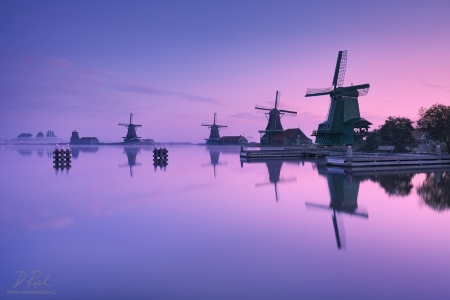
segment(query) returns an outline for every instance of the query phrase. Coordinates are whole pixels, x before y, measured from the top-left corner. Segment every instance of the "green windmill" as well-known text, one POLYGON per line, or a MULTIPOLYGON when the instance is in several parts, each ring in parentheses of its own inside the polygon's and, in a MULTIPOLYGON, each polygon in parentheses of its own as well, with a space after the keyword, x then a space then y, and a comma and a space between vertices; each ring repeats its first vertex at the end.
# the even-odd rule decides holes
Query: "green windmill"
POLYGON ((316 136, 315 142, 321 145, 351 145, 363 139, 366 134, 371 123, 362 117, 361 119, 358 101, 358 97, 367 95, 370 85, 366 84, 346 87, 343 86, 346 68, 347 58, 347 50, 339 52, 333 79, 332 87, 321 89, 307 89, 305 97, 309 97, 325 95, 330 95, 331 100, 328 115, 326 121, 318 125, 318 130, 312 132, 312 136, 316 136))

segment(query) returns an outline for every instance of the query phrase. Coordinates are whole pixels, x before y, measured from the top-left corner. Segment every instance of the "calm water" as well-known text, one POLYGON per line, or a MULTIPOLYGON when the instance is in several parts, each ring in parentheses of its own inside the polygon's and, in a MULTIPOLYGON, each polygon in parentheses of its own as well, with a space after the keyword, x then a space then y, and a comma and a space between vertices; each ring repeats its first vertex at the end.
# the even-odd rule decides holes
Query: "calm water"
POLYGON ((450 172, 384 175, 369 173, 351 177, 328 171, 322 160, 252 162, 240 164, 238 148, 207 148, 203 146, 169 147, 169 163, 165 170, 153 165, 152 148, 128 148, 109 146, 74 149, 74 158, 70 171, 57 172, 52 168, 51 146, 0 146, 0 228, 1 236, 0 275, 0 299, 34 298, 73 299, 450 299, 450 172), (7 295, 10 291, 31 293, 36 290, 57 295, 7 295))

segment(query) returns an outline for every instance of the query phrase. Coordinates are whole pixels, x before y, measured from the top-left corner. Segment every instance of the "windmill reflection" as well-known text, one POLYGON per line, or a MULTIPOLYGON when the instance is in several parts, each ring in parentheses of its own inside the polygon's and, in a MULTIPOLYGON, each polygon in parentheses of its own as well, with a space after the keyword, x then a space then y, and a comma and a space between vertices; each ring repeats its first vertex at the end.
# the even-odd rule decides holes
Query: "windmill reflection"
POLYGON ((141 150, 141 148, 135 147, 124 147, 124 151, 127 156, 128 162, 129 163, 125 164, 119 165, 119 167, 125 167, 129 166, 130 172, 130 177, 133 177, 132 167, 136 166, 140 166, 141 164, 136 162, 136 159, 137 155, 141 150))
POLYGON ((268 185, 273 184, 274 186, 276 203, 279 200, 278 191, 277 185, 280 183, 291 182, 295 182, 296 178, 293 177, 289 178, 283 178, 280 176, 282 167, 283 165, 283 161, 279 160, 273 160, 269 161, 265 161, 266 167, 267 165, 269 179, 267 182, 259 183, 255 184, 255 187, 259 187, 268 185))
POLYGON ((219 165, 226 165, 226 162, 220 162, 219 160, 220 152, 221 152, 219 147, 215 146, 211 146, 213 147, 207 147, 210 157, 210 163, 204 164, 202 164, 202 167, 211 166, 213 166, 214 177, 216 177, 216 166, 219 165))
POLYGON ((368 217, 368 213, 362 210, 358 209, 358 204, 357 204, 359 188, 361 179, 357 177, 352 177, 351 175, 333 174, 331 170, 326 174, 330 196, 330 202, 329 206, 315 203, 305 203, 308 208, 315 208, 327 210, 332 210, 332 221, 337 245, 338 249, 345 249, 346 245, 346 240, 343 221, 341 215, 344 214, 355 216, 367 219, 368 217))

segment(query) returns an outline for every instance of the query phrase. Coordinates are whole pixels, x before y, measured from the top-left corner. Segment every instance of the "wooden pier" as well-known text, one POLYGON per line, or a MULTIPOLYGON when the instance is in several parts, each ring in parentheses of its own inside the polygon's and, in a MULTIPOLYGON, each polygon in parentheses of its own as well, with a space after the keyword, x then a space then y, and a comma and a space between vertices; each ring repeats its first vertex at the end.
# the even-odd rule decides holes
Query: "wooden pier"
POLYGON ((246 149, 243 147, 241 147, 240 156, 242 158, 250 160, 255 160, 262 159, 260 160, 269 159, 292 159, 306 157, 314 157, 337 156, 342 156, 345 151, 340 151, 324 149, 316 148, 291 148, 269 149, 246 149))
POLYGON ((395 153, 391 154, 387 153, 365 153, 357 152, 353 153, 351 147, 348 147, 346 152, 341 149, 299 148, 261 149, 246 149, 241 146, 240 156, 241 160, 247 161, 254 160, 281 159, 297 159, 307 157, 322 157, 326 158, 326 164, 334 167, 355 169, 364 170, 371 170, 375 169, 386 170, 414 169, 447 168, 450 166, 450 155, 441 155, 440 151, 436 154, 413 154, 395 153))
POLYGON ((326 157, 326 164, 332 166, 344 168, 349 168, 362 170, 366 169, 367 170, 378 168, 382 170, 419 169, 439 168, 448 167, 450 166, 450 155, 403 154, 381 155, 380 154, 364 155, 357 154, 350 157, 345 156, 335 157, 326 157))

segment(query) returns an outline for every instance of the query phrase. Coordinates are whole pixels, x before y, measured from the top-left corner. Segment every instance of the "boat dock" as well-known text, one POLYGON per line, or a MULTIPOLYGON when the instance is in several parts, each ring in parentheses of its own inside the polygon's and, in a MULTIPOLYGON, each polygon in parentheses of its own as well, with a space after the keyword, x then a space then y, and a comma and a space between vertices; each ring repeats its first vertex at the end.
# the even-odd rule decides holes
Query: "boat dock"
POLYGON ((241 160, 249 161, 254 160, 281 159, 296 159, 307 157, 322 157, 326 158, 326 164, 330 166, 335 167, 358 170, 360 171, 377 169, 384 170, 416 169, 447 168, 450 166, 450 155, 434 154, 376 153, 367 153, 355 152, 354 154, 349 146, 346 152, 333 149, 307 148, 291 148, 269 149, 265 150, 261 149, 246 149, 241 146, 240 156, 241 160))

